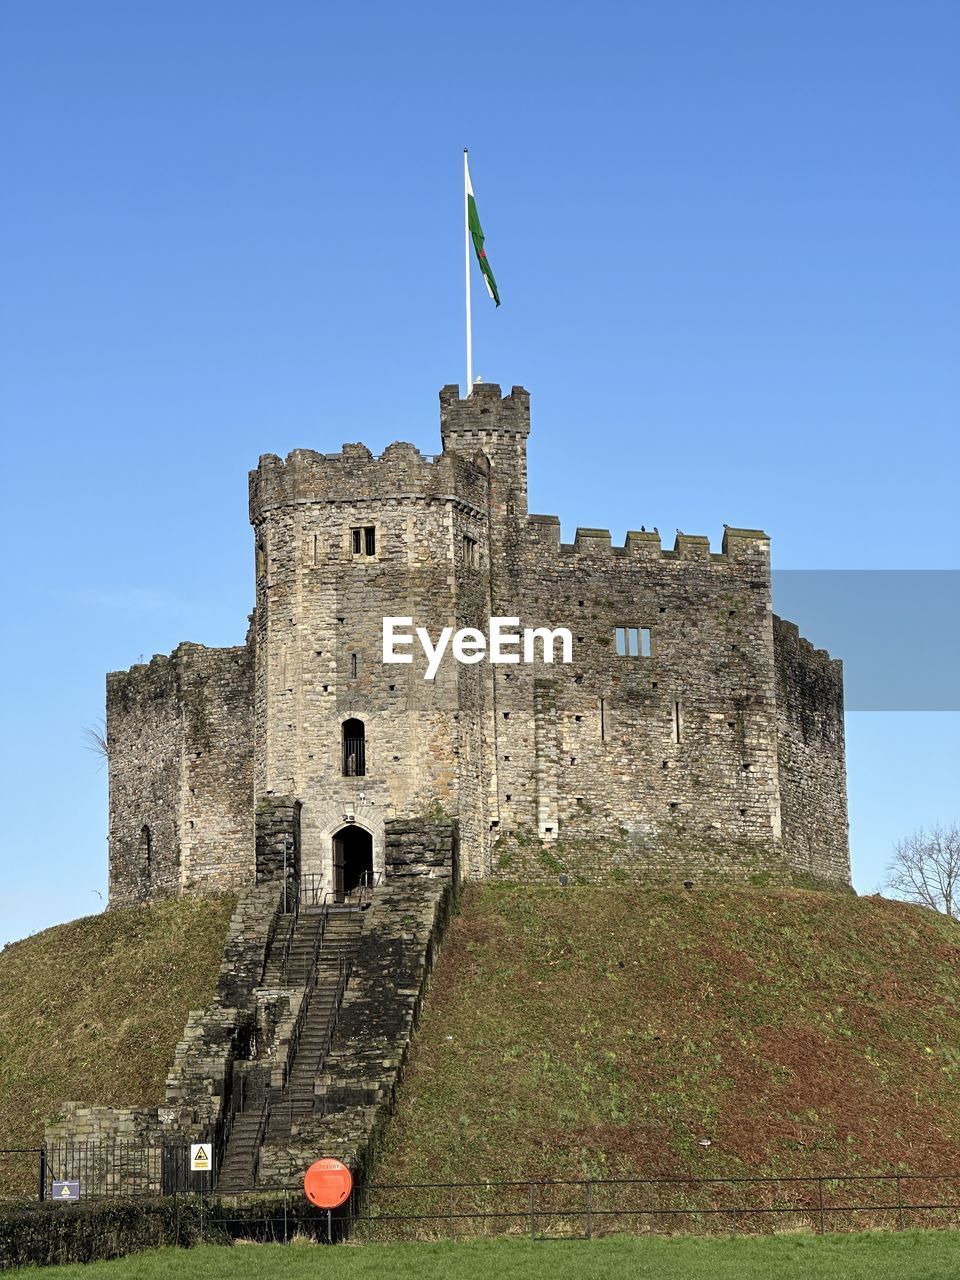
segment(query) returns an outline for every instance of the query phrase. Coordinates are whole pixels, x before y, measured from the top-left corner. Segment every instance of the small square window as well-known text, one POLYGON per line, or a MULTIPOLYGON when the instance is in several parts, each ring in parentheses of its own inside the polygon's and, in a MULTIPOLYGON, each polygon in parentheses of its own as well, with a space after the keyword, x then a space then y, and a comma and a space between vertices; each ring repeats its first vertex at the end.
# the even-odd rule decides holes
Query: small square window
POLYGON ((376 553, 376 530, 374 526, 351 528, 351 549, 354 557, 374 557, 376 553))

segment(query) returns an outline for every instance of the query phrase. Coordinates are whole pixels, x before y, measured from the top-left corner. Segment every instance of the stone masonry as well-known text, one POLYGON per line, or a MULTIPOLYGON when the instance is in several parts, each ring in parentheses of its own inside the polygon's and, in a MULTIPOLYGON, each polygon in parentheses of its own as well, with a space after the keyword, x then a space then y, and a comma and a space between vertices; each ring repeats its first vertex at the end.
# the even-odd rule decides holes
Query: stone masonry
POLYGON ((442 452, 431 458, 407 443, 392 444, 377 458, 361 443, 331 454, 297 449, 285 459, 265 454, 249 479, 255 607, 246 645, 217 651, 193 644, 108 678, 111 903, 129 902, 157 894, 241 886, 278 861, 294 824, 298 868, 325 891, 337 888, 337 876, 385 875, 387 823, 434 816, 459 821, 461 874, 573 881, 763 879, 849 885, 841 667, 771 613, 770 539, 760 530, 727 528, 718 552, 703 537, 680 534, 667 549, 656 532, 632 532, 616 547, 606 530, 582 529, 565 545, 557 517, 527 513, 526 451, 531 418, 527 391, 480 384, 465 398, 449 386, 440 395, 442 452), (573 661, 509 665, 459 664, 448 653, 433 681, 423 680, 425 661, 415 646, 409 666, 382 663, 382 619, 408 616, 435 636, 445 626, 487 629, 491 616, 518 618, 519 627, 569 628, 573 661), (279 827, 258 846, 255 823, 279 804, 279 827))

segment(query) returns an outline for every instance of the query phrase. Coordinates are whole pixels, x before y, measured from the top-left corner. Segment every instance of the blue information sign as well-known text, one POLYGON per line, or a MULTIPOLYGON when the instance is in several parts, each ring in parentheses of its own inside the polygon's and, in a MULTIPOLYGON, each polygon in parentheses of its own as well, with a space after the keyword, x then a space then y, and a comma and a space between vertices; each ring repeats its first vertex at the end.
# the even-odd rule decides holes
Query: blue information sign
POLYGON ((59 1201, 78 1201, 80 1197, 80 1184, 79 1180, 59 1180, 53 1182, 52 1193, 52 1199, 59 1201))

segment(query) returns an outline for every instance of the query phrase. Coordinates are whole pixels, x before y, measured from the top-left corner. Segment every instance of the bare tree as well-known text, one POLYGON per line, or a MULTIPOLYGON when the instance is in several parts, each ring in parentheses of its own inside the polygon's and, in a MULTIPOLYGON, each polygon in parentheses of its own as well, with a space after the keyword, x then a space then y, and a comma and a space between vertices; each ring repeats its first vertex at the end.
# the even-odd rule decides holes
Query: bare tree
POLYGON ((99 758, 98 769, 102 768, 108 762, 109 752, 105 721, 101 718, 95 725, 86 727, 82 731, 85 748, 91 751, 99 758))
POLYGON ((935 823, 929 830, 921 828, 913 835, 897 843, 893 857, 886 871, 885 887, 896 897, 921 904, 960 920, 960 828, 955 823, 945 828, 935 823))

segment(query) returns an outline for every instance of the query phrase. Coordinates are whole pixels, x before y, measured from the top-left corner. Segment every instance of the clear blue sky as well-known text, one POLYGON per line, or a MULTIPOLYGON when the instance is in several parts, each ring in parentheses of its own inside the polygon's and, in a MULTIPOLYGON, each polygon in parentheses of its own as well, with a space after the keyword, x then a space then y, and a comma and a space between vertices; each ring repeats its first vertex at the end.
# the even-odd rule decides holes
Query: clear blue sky
MULTIPOLYGON (((1 412, 5 438, 4 812, 1 941, 98 908, 106 877, 106 781, 80 734, 101 715, 105 674, 188 639, 214 645, 241 642, 254 591, 245 475, 260 453, 410 439, 429 452, 438 448, 437 389, 463 378, 461 155, 469 144, 474 186, 504 306, 476 294, 476 368, 487 380, 532 391, 531 509, 560 514, 567 539, 578 525, 705 532, 718 544, 724 523, 763 527, 772 535, 775 566, 794 569, 957 569, 960 139, 960 7, 953 0, 520 4, 117 3, 8 0, 0 9, 1 412)), ((960 715, 871 712, 848 716, 849 771, 855 884, 872 891, 894 840, 926 821, 959 818, 960 715)), ((911 659, 910 620, 895 609, 873 642, 911 659)))

